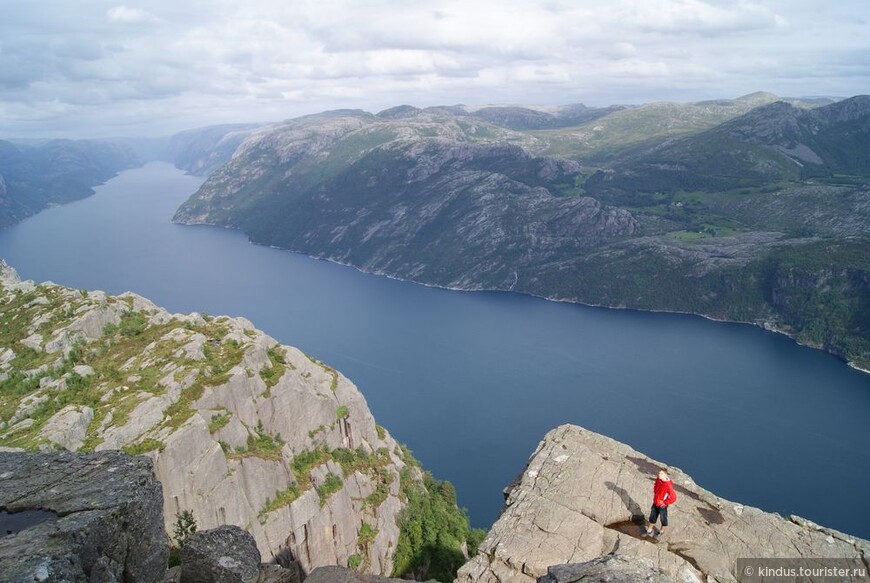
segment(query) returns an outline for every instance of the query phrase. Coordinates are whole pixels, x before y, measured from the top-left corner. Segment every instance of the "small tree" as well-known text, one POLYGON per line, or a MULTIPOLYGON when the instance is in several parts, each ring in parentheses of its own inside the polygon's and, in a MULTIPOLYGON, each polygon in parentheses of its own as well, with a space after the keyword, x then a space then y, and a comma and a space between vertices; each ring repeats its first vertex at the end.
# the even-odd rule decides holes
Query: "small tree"
POLYGON ((174 538, 178 548, 182 548, 187 541, 188 537, 197 531, 197 525, 192 513, 186 510, 176 514, 176 521, 174 527, 174 538))

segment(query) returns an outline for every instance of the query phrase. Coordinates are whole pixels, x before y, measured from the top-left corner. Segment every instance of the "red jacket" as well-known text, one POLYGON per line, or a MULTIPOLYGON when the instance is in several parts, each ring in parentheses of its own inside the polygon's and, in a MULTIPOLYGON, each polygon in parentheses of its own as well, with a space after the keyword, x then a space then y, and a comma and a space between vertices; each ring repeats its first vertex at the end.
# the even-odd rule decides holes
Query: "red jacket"
POLYGON ((654 505, 661 507, 668 506, 676 502, 677 496, 671 479, 663 480, 657 478, 654 485, 654 505))

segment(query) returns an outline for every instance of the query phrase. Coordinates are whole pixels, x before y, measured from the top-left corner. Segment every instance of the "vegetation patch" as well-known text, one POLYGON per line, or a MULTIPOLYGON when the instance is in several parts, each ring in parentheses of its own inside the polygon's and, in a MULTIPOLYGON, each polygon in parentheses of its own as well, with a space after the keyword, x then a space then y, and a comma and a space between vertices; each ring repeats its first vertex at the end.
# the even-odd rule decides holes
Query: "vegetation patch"
POLYGON ((354 570, 358 569, 362 563, 363 559, 359 554, 353 554, 348 557, 347 565, 349 569, 354 570))
POLYGON ((270 366, 261 368, 260 372, 260 376, 268 388, 275 386, 284 374, 288 366, 282 350, 277 347, 272 347, 267 350, 267 355, 270 362, 270 366))
POLYGON ((164 451, 165 445, 162 441, 155 439, 149 438, 135 444, 122 447, 123 451, 131 455, 138 455, 154 451, 164 451))
POLYGON ((313 468, 323 464, 332 459, 330 451, 324 447, 304 452, 295 456, 291 464, 291 469, 299 486, 300 491, 308 490, 311 486, 311 480, 310 473, 313 468))
POLYGON ((223 412, 212 414, 208 427, 211 434, 215 433, 227 425, 232 415, 233 414, 224 408, 223 412))
POLYGON ((291 484, 284 490, 276 491, 274 499, 267 498, 263 507, 257 515, 261 524, 265 524, 266 520, 266 516, 268 513, 286 506, 290 504, 298 498, 300 494, 300 490, 296 484, 291 484))
POLYGON ((118 328, 118 329, 123 336, 131 337, 140 335, 144 332, 148 324, 148 319, 146 315, 138 311, 129 311, 122 314, 118 328))
MULTIPOLYGON (((461 549, 464 543, 468 542, 468 552, 473 555, 485 535, 484 530, 470 528, 466 511, 457 506, 455 489, 450 482, 437 480, 428 472, 424 473, 422 484, 412 477, 411 464, 401 470, 401 490, 408 503, 399 516, 400 535, 394 555, 394 577, 412 574, 421 578, 433 578, 444 583, 451 583, 455 578, 457 570, 466 561, 461 549)), ((408 450, 404 448, 408 461, 412 459, 408 450)))
POLYGON ((317 491, 319 498, 321 507, 325 504, 329 497, 334 493, 338 491, 342 488, 343 484, 342 478, 330 471, 325 477, 324 481, 321 485, 317 487, 317 491))
POLYGON ((237 447, 231 457, 258 457, 269 460, 280 460, 284 442, 281 437, 280 433, 273 436, 265 432, 262 421, 259 421, 256 431, 256 436, 250 435, 248 437, 246 446, 237 447))

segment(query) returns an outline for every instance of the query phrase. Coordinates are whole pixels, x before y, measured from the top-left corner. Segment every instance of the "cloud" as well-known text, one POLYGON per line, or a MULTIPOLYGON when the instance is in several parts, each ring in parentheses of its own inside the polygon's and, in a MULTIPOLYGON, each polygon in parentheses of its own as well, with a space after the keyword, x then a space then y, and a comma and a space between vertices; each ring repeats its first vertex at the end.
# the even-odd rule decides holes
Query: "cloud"
POLYGON ((745 34, 760 30, 781 28, 787 26, 787 20, 766 6, 756 2, 741 1, 716 3, 699 0, 673 0, 669 2, 638 1, 629 3, 621 11, 621 16, 625 18, 640 30, 671 34, 713 35, 735 33, 745 34))
POLYGON ((66 0, 41 0, 5 14, 0 26, 0 138, 30 135, 110 135, 122 132, 155 133, 220 122, 275 120, 344 106, 376 111, 402 102, 420 106, 461 103, 587 103, 591 105, 729 97, 764 89, 785 95, 858 93, 870 86, 865 0, 840 0, 821 9, 813 0, 508 0, 425 0, 413 3, 397 0, 248 0, 244 3, 203 0, 145 0, 134 5, 98 0, 73 5, 66 0))
POLYGON ((135 24, 156 22, 157 20, 153 15, 143 10, 135 8, 129 8, 124 5, 120 5, 110 8, 106 13, 106 17, 109 22, 127 24, 135 24))

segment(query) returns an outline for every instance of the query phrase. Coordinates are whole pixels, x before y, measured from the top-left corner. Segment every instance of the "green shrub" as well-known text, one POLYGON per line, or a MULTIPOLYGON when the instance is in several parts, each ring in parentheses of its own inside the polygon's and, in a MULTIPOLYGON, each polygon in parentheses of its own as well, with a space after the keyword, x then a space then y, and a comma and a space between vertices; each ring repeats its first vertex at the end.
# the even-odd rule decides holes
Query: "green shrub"
POLYGON ((399 516, 400 535, 394 555, 394 578, 411 573, 419 576, 418 570, 423 568, 425 577, 436 579, 444 583, 450 583, 454 580, 457 570, 465 561, 461 546, 470 539, 477 540, 481 533, 471 531, 466 513, 456 505, 456 490, 450 482, 437 480, 428 473, 424 474, 423 485, 409 478, 409 472, 404 471, 402 489, 408 503, 399 516))
POLYGON ((358 532, 358 544, 360 548, 367 549, 369 545, 373 543, 378 533, 378 530, 369 524, 364 522, 361 526, 358 532))
POLYGON ((259 513, 259 516, 261 523, 265 523, 265 515, 268 513, 288 505, 290 504, 298 498, 300 494, 297 484, 291 484, 284 490, 275 492, 275 500, 267 499, 259 513))
POLYGON ((352 570, 356 570, 360 566, 362 562, 362 557, 357 554, 352 554, 348 559, 347 564, 348 568, 352 570))
POLYGON ((320 506, 323 506, 328 498, 334 493, 340 490, 343 486, 343 482, 341 478, 330 471, 326 476, 323 483, 316 489, 320 500, 320 506))
POLYGON ((208 426, 210 433, 214 433, 227 425, 232 415, 230 412, 225 410, 223 413, 216 413, 211 416, 211 420, 208 426))
POLYGON ((138 443, 129 445, 122 447, 123 451, 131 455, 138 455, 157 450, 162 452, 166 445, 161 441, 156 439, 148 438, 138 443))
POLYGON ((122 335, 130 337, 139 335, 146 329, 148 322, 147 318, 142 312, 130 311, 123 314, 120 320, 119 329, 122 335))
POLYGON ((184 546, 190 536, 197 531, 197 525, 192 513, 191 511, 186 510, 176 514, 176 519, 173 531, 175 541, 178 548, 180 548, 184 546))
POLYGON ((286 371, 287 365, 283 352, 276 347, 267 349, 267 355, 270 362, 270 366, 261 368, 260 372, 260 376, 266 384, 268 389, 275 386, 286 371))
POLYGON ((300 492, 308 490, 311 486, 311 478, 310 473, 313 468, 326 462, 331 459, 331 455, 328 449, 322 448, 306 451, 295 456, 291 464, 291 469, 297 482, 300 492))

